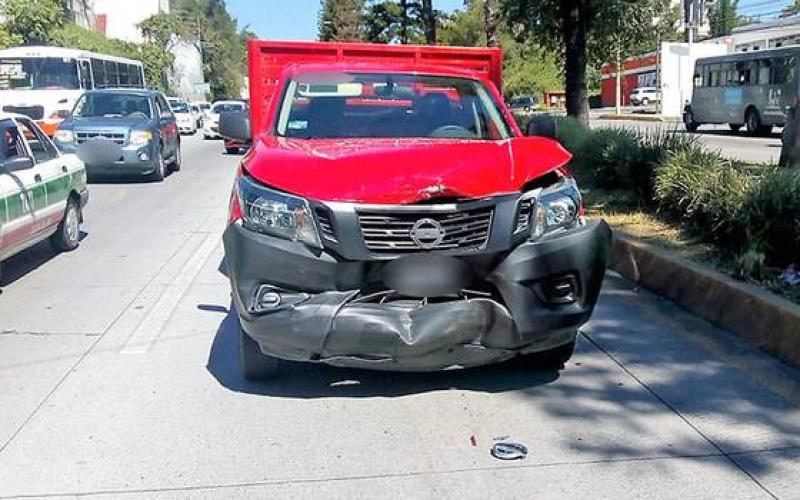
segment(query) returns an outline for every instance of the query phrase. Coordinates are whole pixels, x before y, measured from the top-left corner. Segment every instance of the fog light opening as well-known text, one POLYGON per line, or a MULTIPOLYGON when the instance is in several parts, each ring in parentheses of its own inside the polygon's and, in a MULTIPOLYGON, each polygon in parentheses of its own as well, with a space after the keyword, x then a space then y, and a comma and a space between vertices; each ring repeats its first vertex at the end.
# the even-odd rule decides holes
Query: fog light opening
POLYGON ((140 161, 142 161, 144 162, 149 160, 149 155, 146 153, 140 153, 138 157, 139 157, 140 161))
POLYGON ((575 303, 578 299, 578 283, 577 278, 573 275, 568 275, 557 278, 547 280, 539 285, 537 291, 541 298, 546 302, 553 305, 565 305, 575 303))
POLYGON ((282 290, 269 285, 260 285, 255 289, 250 307, 250 312, 255 314, 272 312, 292 307, 308 299, 309 295, 305 293, 282 290))

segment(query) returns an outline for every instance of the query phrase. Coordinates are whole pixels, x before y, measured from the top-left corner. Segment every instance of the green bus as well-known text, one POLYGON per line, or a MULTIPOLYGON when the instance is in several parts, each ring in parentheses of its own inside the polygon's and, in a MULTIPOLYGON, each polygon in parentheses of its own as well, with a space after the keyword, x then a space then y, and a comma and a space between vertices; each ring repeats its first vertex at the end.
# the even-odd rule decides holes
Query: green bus
POLYGON ((741 53, 698 59, 695 66, 693 97, 684 109, 683 120, 688 131, 695 132, 699 126, 706 124, 728 124, 733 131, 738 131, 744 126, 749 135, 768 135, 774 126, 784 126, 786 108, 798 104, 798 73, 797 64, 800 59, 800 46, 789 47, 741 53))

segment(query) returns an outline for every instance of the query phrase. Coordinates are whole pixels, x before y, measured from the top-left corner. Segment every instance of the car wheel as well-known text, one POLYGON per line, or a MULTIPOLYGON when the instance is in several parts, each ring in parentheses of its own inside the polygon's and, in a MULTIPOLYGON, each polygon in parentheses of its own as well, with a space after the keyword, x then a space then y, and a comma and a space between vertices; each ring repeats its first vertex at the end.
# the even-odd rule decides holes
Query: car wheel
POLYGON ((169 169, 173 172, 177 172, 181 170, 182 162, 182 158, 181 145, 179 144, 176 150, 174 159, 169 169))
POLYGON ((51 236, 50 241, 52 247, 59 252, 66 252, 74 250, 78 247, 80 240, 80 210, 79 205, 74 197, 69 197, 63 218, 59 224, 55 233, 51 236))
POLYGON ((159 148, 156 155, 157 161, 157 166, 151 177, 153 181, 160 182, 164 180, 166 176, 166 165, 165 160, 163 156, 163 148, 159 148))
POLYGON ((211 136, 209 135, 204 133, 204 140, 210 140, 211 138, 211 136))
POLYGON ((649 106, 650 102, 648 98, 643 98, 641 102, 642 105, 645 106, 649 106))
POLYGON ((684 112, 684 123, 685 127, 688 132, 693 133, 698 130, 699 124, 695 121, 693 113, 690 109, 684 112))
POLYGON ((240 358, 242 373, 247 380, 262 380, 271 378, 276 376, 280 370, 281 362, 279 359, 262 353, 257 342, 250 337, 240 326, 239 329, 240 358))
POLYGON ((227 154, 231 155, 240 153, 239 152, 239 148, 237 147, 226 147, 225 149, 227 154))

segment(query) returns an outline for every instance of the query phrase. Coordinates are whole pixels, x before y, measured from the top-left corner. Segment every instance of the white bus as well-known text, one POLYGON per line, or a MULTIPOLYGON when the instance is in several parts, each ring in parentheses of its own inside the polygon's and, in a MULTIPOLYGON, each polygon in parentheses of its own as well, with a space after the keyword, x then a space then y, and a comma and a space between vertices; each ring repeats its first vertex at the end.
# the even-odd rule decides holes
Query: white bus
POLYGON ((100 88, 144 88, 145 84, 142 64, 138 61, 80 50, 56 47, 34 46, 21 46, 0 51, 0 109, 6 112, 24 114, 35 120, 48 135, 52 135, 60 122, 69 115, 75 103, 85 90, 100 88))

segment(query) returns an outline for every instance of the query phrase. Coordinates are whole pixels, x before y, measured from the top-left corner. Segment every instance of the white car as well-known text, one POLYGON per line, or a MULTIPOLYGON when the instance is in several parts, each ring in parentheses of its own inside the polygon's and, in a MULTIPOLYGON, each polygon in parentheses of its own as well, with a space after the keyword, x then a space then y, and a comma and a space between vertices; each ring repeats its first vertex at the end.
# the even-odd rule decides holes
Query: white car
POLYGON ((198 128, 197 127, 196 118, 186 101, 178 98, 168 98, 169 104, 175 116, 177 125, 181 134, 187 134, 192 135, 196 133, 198 128))
POLYGON ((213 104, 206 117, 204 120, 203 133, 205 139, 218 139, 223 137, 219 133, 219 122, 220 114, 226 112, 237 112, 244 111, 246 107, 245 103, 241 101, 227 100, 229 101, 218 101, 213 104))
POLYGON ((632 105, 637 106, 641 105, 646 106, 660 101, 660 92, 654 87, 640 87, 635 89, 634 89, 630 96, 630 101, 632 105))
POLYGON ((4 138, 0 143, 0 262, 48 238, 53 248, 59 251, 71 251, 79 245, 81 233, 82 211, 88 200, 87 179, 85 165, 75 154, 62 154, 53 143, 33 121, 26 116, 16 114, 0 113, 0 134, 4 138))

